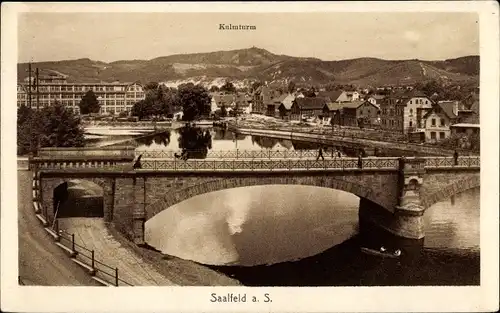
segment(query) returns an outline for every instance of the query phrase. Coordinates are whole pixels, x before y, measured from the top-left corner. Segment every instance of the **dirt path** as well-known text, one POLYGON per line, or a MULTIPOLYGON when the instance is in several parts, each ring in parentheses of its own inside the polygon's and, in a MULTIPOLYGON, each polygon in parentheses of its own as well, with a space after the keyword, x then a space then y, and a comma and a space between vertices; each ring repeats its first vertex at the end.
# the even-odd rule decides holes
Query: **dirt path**
POLYGON ((59 220, 59 228, 69 233, 74 233, 76 241, 79 244, 90 250, 94 250, 96 260, 104 263, 113 268, 117 267, 119 270, 119 278, 135 286, 174 285, 173 283, 157 271, 152 266, 145 262, 136 254, 120 244, 109 232, 102 218, 65 218, 59 220))

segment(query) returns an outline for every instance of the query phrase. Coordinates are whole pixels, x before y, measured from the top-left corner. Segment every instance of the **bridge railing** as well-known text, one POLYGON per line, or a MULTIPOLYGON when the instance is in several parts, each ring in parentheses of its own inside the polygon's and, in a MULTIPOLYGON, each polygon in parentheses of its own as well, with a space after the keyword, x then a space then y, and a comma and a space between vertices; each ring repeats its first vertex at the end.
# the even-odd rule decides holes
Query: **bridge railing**
MULTIPOLYGON (((184 160, 175 158, 148 158, 143 156, 141 163, 141 169, 195 170, 271 170, 348 169, 358 168, 371 169, 398 169, 400 157, 365 157, 361 159, 349 157, 328 157, 325 152, 325 159, 316 160, 317 152, 312 150, 307 150, 299 154, 280 154, 284 151, 270 151, 269 153, 253 154, 236 158, 231 154, 225 155, 223 151, 217 158, 195 159, 184 160)), ((63 169, 67 168, 78 169, 96 168, 117 169, 123 169, 125 163, 131 165, 132 159, 120 163, 113 161, 93 161, 55 160, 48 159, 44 160, 38 160, 37 169, 63 169)), ((423 166, 427 168, 466 167, 480 168, 480 156, 461 156, 456 160, 452 157, 424 157, 425 162, 423 166)))
POLYGON ((272 171, 312 170, 339 169, 399 169, 399 158, 363 158, 360 165, 358 158, 338 158, 336 159, 315 160, 287 159, 278 159, 272 160, 260 159, 244 160, 240 159, 224 160, 213 159, 211 160, 189 160, 185 161, 179 160, 169 160, 147 159, 141 162, 142 169, 157 170, 176 170, 183 171, 187 170, 212 171, 232 171, 236 170, 257 171, 261 170, 272 171))
POLYGON ((425 161, 425 168, 435 168, 456 167, 454 166, 463 167, 475 167, 480 168, 480 156, 458 156, 456 163, 454 157, 424 157, 425 161))
MULTIPOLYGON (((277 159, 300 158, 316 158, 318 154, 318 150, 209 150, 206 156, 207 159, 277 159)), ((142 159, 172 159, 176 158, 176 154, 180 156, 181 151, 165 150, 136 150, 136 156, 142 155, 142 159)), ((323 152, 324 158, 333 158, 330 152, 323 152)), ((337 153, 335 153, 333 157, 337 158, 337 153)), ((191 152, 199 152, 195 150, 191 152)))

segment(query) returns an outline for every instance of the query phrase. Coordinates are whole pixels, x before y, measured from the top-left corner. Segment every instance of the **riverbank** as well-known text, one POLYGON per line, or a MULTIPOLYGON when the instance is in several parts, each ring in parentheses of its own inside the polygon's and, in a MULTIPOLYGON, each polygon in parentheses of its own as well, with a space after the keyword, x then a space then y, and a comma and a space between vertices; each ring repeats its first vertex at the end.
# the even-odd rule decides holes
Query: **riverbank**
POLYGON ((208 267, 189 260, 185 260, 172 256, 166 255, 148 246, 140 247, 126 239, 119 231, 114 228, 112 224, 108 224, 107 227, 111 235, 123 246, 137 254, 144 262, 153 267, 160 273, 176 285, 183 286, 241 286, 240 282, 227 276, 222 273, 208 267))
MULTIPOLYGON (((276 124, 271 128, 267 125, 252 122, 248 123, 245 121, 229 121, 229 130, 243 134, 264 136, 276 138, 303 141, 308 141, 326 145, 345 145, 353 147, 363 147, 371 149, 376 149, 395 150, 414 153, 422 155, 447 156, 453 155, 454 150, 445 149, 430 145, 408 143, 408 142, 389 141, 378 139, 369 139, 359 136, 356 131, 345 129, 339 129, 333 130, 325 128, 314 128, 301 126, 299 127, 276 124)), ((473 155, 468 151, 460 151, 459 155, 473 155)))

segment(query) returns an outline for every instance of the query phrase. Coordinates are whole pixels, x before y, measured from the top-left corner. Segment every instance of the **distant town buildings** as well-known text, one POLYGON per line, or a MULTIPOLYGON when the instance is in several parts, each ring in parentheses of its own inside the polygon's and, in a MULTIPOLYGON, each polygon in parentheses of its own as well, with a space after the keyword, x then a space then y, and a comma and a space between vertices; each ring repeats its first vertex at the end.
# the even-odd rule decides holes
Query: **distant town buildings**
MULTIPOLYGON (((79 113, 79 104, 82 97, 87 91, 92 90, 95 94, 101 106, 101 114, 117 114, 123 111, 130 111, 133 105, 139 101, 145 99, 145 93, 142 85, 138 83, 129 83, 119 82, 107 83, 103 82, 99 83, 73 83, 67 82, 67 78, 64 74, 51 72, 39 76, 39 108, 51 106, 58 102, 77 113, 79 113)), ((28 96, 29 80, 28 77, 25 81, 17 84, 17 107, 22 105, 29 106, 28 96)), ((32 87, 31 98, 31 107, 37 109, 37 97, 36 90, 32 87)), ((32 78, 31 86, 34 84, 34 79, 32 78)))

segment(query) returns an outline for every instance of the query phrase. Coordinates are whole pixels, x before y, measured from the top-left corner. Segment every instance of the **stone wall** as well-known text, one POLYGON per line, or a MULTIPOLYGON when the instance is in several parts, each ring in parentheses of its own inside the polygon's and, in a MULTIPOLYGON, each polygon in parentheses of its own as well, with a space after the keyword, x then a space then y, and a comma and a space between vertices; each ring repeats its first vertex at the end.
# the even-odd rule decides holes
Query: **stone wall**
POLYGON ((133 226, 133 215, 135 206, 133 202, 135 193, 133 179, 130 177, 116 177, 114 181, 114 199, 112 216, 111 220, 115 227, 131 241, 134 239, 133 226))
POLYGON ((476 171, 463 170, 459 172, 457 170, 450 169, 448 170, 428 170, 424 175, 424 181, 420 191, 422 204, 426 208, 439 201, 447 199, 454 195, 458 194, 467 190, 480 187, 480 172, 476 171))
POLYGON ((262 185, 308 185, 336 189, 352 193, 360 197, 368 199, 389 211, 393 211, 397 202, 398 190, 398 176, 396 171, 373 171, 372 173, 351 171, 351 172, 332 172, 326 174, 321 172, 290 176, 288 173, 242 173, 236 174, 230 173, 209 176, 205 175, 180 177, 147 177, 146 182, 146 221, 169 207, 195 196, 215 191, 240 187, 262 185))

